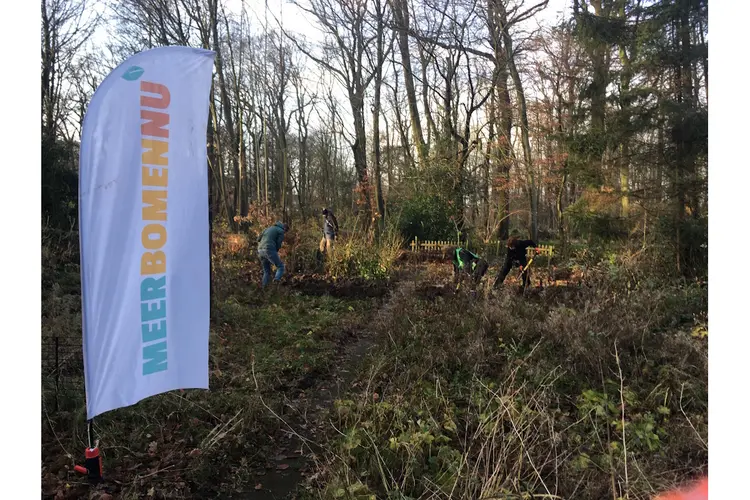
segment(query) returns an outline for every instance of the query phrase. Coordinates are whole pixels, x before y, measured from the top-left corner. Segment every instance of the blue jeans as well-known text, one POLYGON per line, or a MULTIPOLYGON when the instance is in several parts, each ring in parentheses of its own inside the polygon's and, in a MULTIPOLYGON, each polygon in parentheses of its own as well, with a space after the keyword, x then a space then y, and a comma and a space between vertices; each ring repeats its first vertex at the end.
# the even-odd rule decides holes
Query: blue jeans
POLYGON ((277 251, 269 249, 259 249, 258 254, 263 270, 262 286, 265 287, 270 280, 272 268, 272 265, 277 268, 274 279, 274 281, 279 281, 283 274, 285 269, 283 262, 281 261, 277 251))

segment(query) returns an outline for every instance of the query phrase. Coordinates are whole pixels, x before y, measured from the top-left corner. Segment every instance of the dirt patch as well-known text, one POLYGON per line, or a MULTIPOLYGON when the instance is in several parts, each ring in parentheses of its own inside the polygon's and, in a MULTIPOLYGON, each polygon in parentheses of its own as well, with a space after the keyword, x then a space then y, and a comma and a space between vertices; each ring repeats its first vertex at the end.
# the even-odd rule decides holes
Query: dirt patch
POLYGON ((449 285, 420 285, 415 288, 414 292, 417 297, 428 300, 434 300, 438 297, 446 297, 455 295, 455 289, 449 285))
MULTIPOLYGON (((585 297, 590 293, 591 289, 584 285, 557 282, 555 285, 547 285, 541 288, 539 287, 528 288, 525 292, 520 292, 527 298, 550 306, 582 307, 585 303, 585 297)), ((521 291, 521 286, 517 288, 521 291)))
POLYGON ((383 297, 389 293, 390 289, 389 283, 384 281, 369 281, 362 279, 358 279, 334 281, 324 277, 314 276, 295 276, 284 284, 291 289, 299 291, 307 295, 314 295, 316 296, 327 295, 338 298, 357 299, 379 298, 383 297))
MULTIPOLYGON (((342 326, 336 339, 340 347, 335 356, 334 369, 326 373, 317 373, 299 380, 295 387, 285 388, 290 397, 285 401, 282 427, 285 435, 279 444, 281 451, 277 458, 284 469, 272 465, 255 478, 256 488, 241 493, 235 498, 260 499, 279 499, 292 497, 321 464, 317 462, 325 451, 323 445, 335 400, 341 397, 354 386, 361 365, 371 348, 377 344, 366 326, 367 320, 363 323, 342 326)), ((324 293, 331 294, 351 294, 344 297, 356 298, 368 293, 378 296, 384 295, 396 287, 397 283, 374 283, 356 280, 334 282, 322 276, 300 276, 291 278, 286 286, 310 294, 324 293)), ((433 296, 445 295, 451 291, 450 287, 423 285, 418 293, 433 296)), ((370 320, 378 313, 373 310, 370 320)))
POLYGON ((345 344, 336 356, 336 368, 333 372, 316 374, 313 378, 301 380, 296 389, 297 395, 286 402, 283 429, 285 435, 279 443, 281 447, 279 453, 263 471, 257 471, 255 475, 256 486, 251 490, 245 491, 232 498, 255 499, 279 499, 292 498, 316 466, 317 457, 324 452, 323 443, 319 440, 325 433, 323 429, 328 421, 327 416, 333 407, 334 401, 350 388, 359 366, 374 342, 366 332, 349 332, 343 335, 345 344))

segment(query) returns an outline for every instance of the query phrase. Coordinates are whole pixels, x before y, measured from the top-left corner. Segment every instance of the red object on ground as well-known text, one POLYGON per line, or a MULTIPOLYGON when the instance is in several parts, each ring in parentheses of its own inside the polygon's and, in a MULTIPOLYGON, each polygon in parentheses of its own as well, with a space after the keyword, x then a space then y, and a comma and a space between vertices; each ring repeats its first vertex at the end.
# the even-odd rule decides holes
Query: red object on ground
POLYGON ((83 475, 88 475, 90 482, 97 483, 102 480, 103 472, 103 467, 101 458, 98 447, 93 448, 85 448, 85 466, 77 465, 73 467, 75 471, 83 475))
POLYGON ((87 448, 85 451, 86 463, 86 467, 89 472, 90 476, 94 475, 100 480, 103 474, 103 468, 98 446, 93 448, 87 448), (98 474, 96 473, 96 469, 98 469, 98 474))
POLYGON ((692 488, 668 492, 658 496, 653 500, 708 500, 708 478, 703 478, 703 479, 691 487, 692 488))

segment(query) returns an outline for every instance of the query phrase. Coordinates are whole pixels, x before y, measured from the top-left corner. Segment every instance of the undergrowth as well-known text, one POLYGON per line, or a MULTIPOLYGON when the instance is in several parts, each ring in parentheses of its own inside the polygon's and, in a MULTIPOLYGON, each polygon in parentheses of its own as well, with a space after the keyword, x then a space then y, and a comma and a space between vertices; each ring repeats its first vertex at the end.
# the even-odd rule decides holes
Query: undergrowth
MULTIPOLYGON (((281 445, 291 413, 305 411, 293 397, 336 371, 343 337, 364 326, 375 336, 375 350, 356 366, 355 380, 336 403, 316 440, 321 450, 304 494, 312 498, 371 499, 496 498, 643 499, 707 470, 707 295, 705 281, 680 279, 658 272, 661 252, 647 248, 570 247, 570 254, 555 264, 572 268, 582 284, 533 290, 524 297, 514 293, 514 277, 497 293, 421 293, 426 286, 437 290, 451 278, 447 263, 407 264, 398 286, 372 321, 376 302, 307 295, 284 285, 261 292, 255 245, 257 234, 274 216, 256 208, 236 235, 218 226, 214 232, 209 391, 173 391, 97 417, 94 432, 101 441, 109 490, 121 498, 216 498, 250 491, 281 445)), ((86 444, 77 247, 71 235, 46 232, 43 267, 43 496, 50 498, 98 498, 73 470, 86 444)), ((323 273, 334 281, 383 282, 393 278, 404 243, 395 224, 383 228, 377 243, 346 219, 331 256, 319 254, 320 221, 294 222, 281 251, 291 285, 323 273)), ((495 262, 485 281, 493 281, 498 266, 495 262)))
MULTIPOLYGON (((306 274, 325 274, 334 280, 354 278, 376 281, 387 280, 391 275, 395 264, 406 243, 395 221, 387 221, 378 229, 379 233, 378 238, 374 238, 374 227, 366 231, 360 226, 361 220, 343 217, 339 220, 340 230, 329 256, 322 253, 319 246, 323 234, 321 220, 316 218, 294 221, 286 235, 279 254, 287 269, 287 273, 306 274)), ((260 208, 254 208, 248 217, 238 218, 244 231, 238 234, 230 233, 226 227, 219 227, 215 236, 216 240, 215 251, 220 254, 228 255, 228 259, 251 260, 256 259, 256 240, 261 231, 279 219, 272 214, 266 215, 260 208)))
POLYGON ((381 313, 375 326, 380 336, 379 348, 361 373, 360 389, 337 401, 327 465, 320 470, 321 480, 313 485, 311 496, 323 498, 467 498, 643 499, 707 470, 707 371, 706 288, 678 282, 645 283, 634 269, 619 261, 594 266, 590 283, 580 287, 552 287, 525 300, 507 291, 476 301, 465 295, 422 299, 411 284, 404 284, 381 313))
POLYGON ((351 232, 346 232, 344 237, 337 239, 332 252, 327 258, 326 269, 330 276, 336 279, 351 277, 356 277, 368 280, 385 280, 390 276, 399 255, 404 245, 404 240, 395 224, 388 224, 384 227, 376 242, 359 232, 355 226, 351 232))
POLYGON ((209 390, 174 391, 154 396, 132 406, 105 413, 94 420, 94 431, 101 444, 107 483, 98 489, 88 487, 85 478, 72 471, 75 464, 83 462, 83 449, 87 444, 81 332, 80 277, 77 263, 46 260, 42 326, 43 343, 42 488, 44 498, 98 498, 105 490, 120 498, 213 498, 253 490, 254 480, 268 468, 285 437, 283 425, 270 410, 283 418, 287 413, 288 398, 310 387, 311 382, 327 375, 336 358, 347 325, 362 323, 374 304, 369 301, 346 301, 327 296, 306 296, 283 287, 260 291, 260 266, 246 244, 219 231, 214 233, 213 294, 209 352, 209 390))

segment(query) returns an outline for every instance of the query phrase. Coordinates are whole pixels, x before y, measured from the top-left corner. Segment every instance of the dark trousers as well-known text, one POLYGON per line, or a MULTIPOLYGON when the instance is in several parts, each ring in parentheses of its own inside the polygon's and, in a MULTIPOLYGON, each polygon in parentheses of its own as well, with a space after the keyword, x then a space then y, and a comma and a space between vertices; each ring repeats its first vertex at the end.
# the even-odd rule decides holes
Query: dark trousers
MULTIPOLYGON (((494 287, 496 287, 503 283, 507 275, 513 267, 525 267, 527 264, 527 262, 512 261, 506 261, 502 269, 495 282, 494 287)), ((522 279, 524 287, 528 286, 530 282, 529 270, 527 268, 522 274, 522 279)))
POLYGON ((458 284, 459 281, 466 277, 470 277, 474 285, 478 284, 486 273, 489 266, 486 260, 482 259, 478 259, 473 265, 466 263, 463 269, 459 269, 458 264, 454 261, 454 284, 458 284))
POLYGON ((476 264, 476 265, 472 274, 472 278, 475 284, 478 284, 486 273, 489 266, 486 260, 482 259, 479 259, 476 264))

